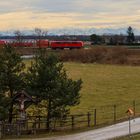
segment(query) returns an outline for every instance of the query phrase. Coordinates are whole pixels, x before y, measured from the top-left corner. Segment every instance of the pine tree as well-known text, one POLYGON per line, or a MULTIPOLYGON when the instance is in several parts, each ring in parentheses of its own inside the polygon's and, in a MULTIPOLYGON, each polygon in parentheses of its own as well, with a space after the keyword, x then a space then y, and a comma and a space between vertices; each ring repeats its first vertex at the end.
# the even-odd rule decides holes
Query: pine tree
POLYGON ((28 84, 27 82, 28 88, 28 93, 36 97, 41 101, 42 100, 46 100, 47 119, 47 123, 46 125, 49 130, 50 128, 51 119, 54 117, 56 117, 65 112, 65 113, 68 112, 70 106, 73 106, 79 104, 80 100, 80 94, 79 92, 81 88, 82 81, 80 80, 74 81, 67 76, 66 72, 63 67, 63 64, 59 62, 58 58, 52 54, 48 56, 46 56, 44 52, 41 51, 36 58, 35 62, 33 63, 32 64, 28 71, 27 78, 28 84))
POLYGON ((94 34, 93 33, 90 37, 90 41, 91 40, 93 44, 99 44, 103 43, 103 40, 101 36, 94 34))
POLYGON ((21 58, 20 57, 11 46, 7 45, 2 49, 2 51, 0 55, 0 94, 4 97, 8 97, 6 98, 10 101, 8 102, 5 101, 5 104, 8 108, 8 113, 9 123, 13 122, 12 121, 13 108, 13 104, 12 99, 17 91, 22 88, 23 84, 23 77, 22 72, 24 68, 24 65, 21 58))
POLYGON ((131 26, 129 26, 127 30, 127 34, 128 34, 127 38, 127 42, 130 44, 132 44, 135 40, 135 36, 133 30, 131 26))

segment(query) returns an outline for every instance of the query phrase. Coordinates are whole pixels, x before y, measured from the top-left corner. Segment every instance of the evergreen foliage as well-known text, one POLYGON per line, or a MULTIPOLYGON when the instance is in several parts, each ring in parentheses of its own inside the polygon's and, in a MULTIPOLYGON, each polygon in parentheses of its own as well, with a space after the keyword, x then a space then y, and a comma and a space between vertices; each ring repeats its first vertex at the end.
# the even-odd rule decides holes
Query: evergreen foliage
POLYGON ((133 30, 131 26, 129 26, 127 30, 127 34, 128 34, 127 38, 127 42, 130 44, 132 44, 135 40, 135 36, 133 30))
POLYGON ((27 76, 28 93, 29 93, 33 96, 37 97, 40 101, 44 100, 46 101, 47 119, 47 127, 49 130, 51 121, 55 116, 55 118, 64 116, 65 113, 68 113, 70 105, 71 106, 73 106, 79 104, 80 94, 79 92, 81 88, 82 81, 80 80, 74 81, 67 76, 66 72, 63 67, 63 64, 59 62, 58 58, 52 54, 47 56, 44 51, 40 50, 39 54, 36 56, 36 60, 35 61, 31 66, 28 71, 27 76))
MULTIPOLYGON (((23 86, 23 77, 22 70, 24 69, 24 65, 20 56, 21 55, 18 55, 12 47, 8 45, 6 45, 3 49, 0 55, 0 92, 1 96, 7 99, 8 99, 8 103, 5 99, 5 106, 7 103, 7 106, 9 114, 8 116, 10 124, 12 122, 13 104, 12 99, 18 90, 20 90, 23 86)), ((1 107, 1 103, 0 105, 1 107)))
POLYGON ((94 34, 93 33, 90 37, 90 39, 92 42, 92 44, 100 44, 104 42, 101 36, 94 34))
POLYGON ((72 106, 79 104, 80 100, 80 94, 79 92, 81 88, 82 81, 80 80, 74 81, 67 76, 66 72, 63 67, 63 64, 59 61, 57 57, 51 54, 52 55, 47 56, 45 51, 41 49, 40 49, 38 54, 36 56, 35 61, 33 61, 30 67, 26 73, 23 73, 25 66, 20 56, 15 51, 11 46, 8 45, 3 48, 1 53, 0 56, 0 118, 1 120, 6 118, 7 116, 10 124, 12 122, 12 118, 14 109, 14 104, 13 99, 19 90, 26 88, 28 94, 32 96, 37 98, 39 102, 40 102, 44 101, 47 114, 47 122, 46 124, 48 129, 50 128, 51 120, 53 119, 57 119, 63 117, 68 113, 69 113, 69 107, 72 106))

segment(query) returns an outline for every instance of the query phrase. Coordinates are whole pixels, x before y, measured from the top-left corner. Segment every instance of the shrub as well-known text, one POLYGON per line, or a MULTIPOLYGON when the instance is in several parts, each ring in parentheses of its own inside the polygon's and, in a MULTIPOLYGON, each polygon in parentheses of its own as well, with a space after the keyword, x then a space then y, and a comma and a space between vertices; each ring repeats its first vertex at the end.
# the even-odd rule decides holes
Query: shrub
POLYGON ((127 62, 127 54, 128 56, 127 50, 126 48, 118 47, 109 48, 105 47, 94 47, 96 48, 87 49, 75 50, 69 51, 69 50, 61 52, 60 55, 60 60, 63 61, 73 61, 85 63, 101 63, 118 64, 126 64, 127 62))

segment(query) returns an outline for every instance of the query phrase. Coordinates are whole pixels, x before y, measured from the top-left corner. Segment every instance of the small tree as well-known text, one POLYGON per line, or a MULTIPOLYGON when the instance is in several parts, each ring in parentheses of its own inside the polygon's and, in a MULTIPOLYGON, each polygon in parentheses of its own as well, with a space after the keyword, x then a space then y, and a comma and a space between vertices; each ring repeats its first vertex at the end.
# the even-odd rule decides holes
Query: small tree
POLYGON ((7 45, 8 46, 5 46, 0 55, 0 94, 3 96, 8 98, 9 102, 5 102, 5 105, 6 103, 9 110, 9 116, 8 114, 9 119, 9 123, 13 122, 12 121, 13 105, 12 99, 15 94, 23 85, 23 80, 22 71, 24 67, 24 65, 21 58, 20 57, 11 46, 7 45))
POLYGON ((130 45, 131 44, 135 41, 135 36, 133 30, 131 26, 129 26, 127 30, 127 41, 130 45))
POLYGON ((34 96, 35 96, 40 100, 46 100, 47 119, 47 123, 46 125, 49 130, 50 128, 51 119, 55 117, 62 116, 59 114, 65 113, 68 111, 70 106, 73 106, 79 104, 80 95, 79 92, 81 88, 81 84, 82 82, 81 80, 73 81, 72 79, 68 78, 66 72, 63 67, 63 64, 59 62, 59 61, 56 56, 52 55, 47 56, 41 51, 36 58, 35 62, 32 64, 28 71, 27 78, 28 84, 27 82, 28 88, 28 94, 29 92, 34 96))
POLYGON ((95 44, 101 44, 103 41, 101 36, 94 34, 93 33, 90 37, 90 40, 95 44))
POLYGON ((15 38, 16 42, 20 43, 23 42, 23 36, 24 36, 22 32, 18 30, 17 30, 13 33, 15 34, 15 38))
POLYGON ((15 47, 25 47, 24 44, 24 35, 20 30, 16 30, 14 33, 15 37, 15 42, 12 43, 15 43, 15 47))

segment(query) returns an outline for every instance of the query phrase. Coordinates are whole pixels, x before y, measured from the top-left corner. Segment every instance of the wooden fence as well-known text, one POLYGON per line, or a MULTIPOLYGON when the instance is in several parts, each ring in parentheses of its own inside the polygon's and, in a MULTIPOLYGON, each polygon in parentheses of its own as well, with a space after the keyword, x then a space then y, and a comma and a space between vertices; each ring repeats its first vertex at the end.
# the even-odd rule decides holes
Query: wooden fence
MULTIPOLYGON (((18 118, 14 118, 15 121, 12 123, 11 124, 5 123, 4 122, 0 124, 0 128, 2 137, 9 135, 14 135, 18 136, 26 134, 35 134, 40 132, 47 131, 47 118, 43 116, 27 116, 27 119, 25 120, 20 120, 19 122, 18 118)), ((50 123, 50 129, 51 131, 56 130, 62 131, 68 129, 66 130, 72 129, 72 130, 83 127, 87 127, 94 126, 93 116, 94 115, 89 112, 86 114, 70 115, 65 118, 66 119, 51 120, 50 123)))
MULTIPOLYGON (((111 105, 94 108, 90 108, 88 113, 82 114, 84 113, 80 113, 73 115, 69 115, 64 118, 58 119, 54 119, 50 120, 50 125, 51 131, 60 130, 58 131, 69 130, 75 130, 80 128, 91 127, 97 127, 97 126, 113 124, 118 122, 121 121, 128 119, 128 117, 126 113, 127 109, 131 107, 133 109, 134 113, 134 117, 139 116, 140 108, 140 102, 132 101, 134 102, 131 102, 123 104, 111 105)), ((0 137, 4 137, 8 135, 13 135, 18 136, 26 134, 35 134, 41 132, 46 132, 47 130, 47 117, 43 116, 27 116, 26 120, 20 120, 19 118, 15 117, 12 119, 14 120, 12 124, 9 124, 5 122, 1 122, 0 127, 0 137)))

